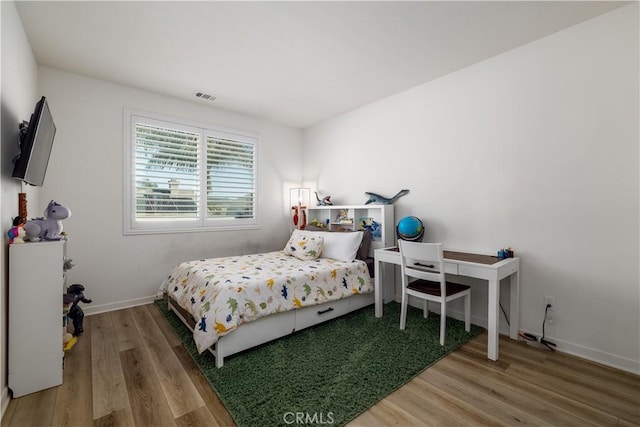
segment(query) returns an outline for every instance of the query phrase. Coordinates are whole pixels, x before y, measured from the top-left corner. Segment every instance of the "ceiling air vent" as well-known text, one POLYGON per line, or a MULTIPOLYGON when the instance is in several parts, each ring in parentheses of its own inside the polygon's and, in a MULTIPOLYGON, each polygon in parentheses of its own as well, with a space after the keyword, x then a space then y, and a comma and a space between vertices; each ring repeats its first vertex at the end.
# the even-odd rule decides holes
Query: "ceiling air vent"
POLYGON ((217 98, 216 97, 205 93, 199 92, 198 91, 195 95, 195 96, 206 100, 213 101, 217 98))

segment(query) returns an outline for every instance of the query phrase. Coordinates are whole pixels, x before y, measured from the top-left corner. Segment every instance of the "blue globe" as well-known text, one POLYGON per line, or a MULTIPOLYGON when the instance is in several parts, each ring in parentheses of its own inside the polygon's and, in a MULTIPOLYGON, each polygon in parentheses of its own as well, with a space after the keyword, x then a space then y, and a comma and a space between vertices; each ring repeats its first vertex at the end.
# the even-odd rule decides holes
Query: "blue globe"
POLYGON ((425 229, 423 224, 420 219, 414 216, 406 216, 400 219, 396 227, 397 235, 399 239, 410 241, 421 241, 424 235, 425 229))

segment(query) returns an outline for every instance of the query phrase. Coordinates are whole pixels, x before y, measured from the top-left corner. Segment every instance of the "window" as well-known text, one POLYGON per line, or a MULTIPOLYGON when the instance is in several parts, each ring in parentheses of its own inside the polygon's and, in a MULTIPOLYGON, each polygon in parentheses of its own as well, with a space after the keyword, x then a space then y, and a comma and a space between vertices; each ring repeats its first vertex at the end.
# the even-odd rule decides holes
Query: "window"
POLYGON ((211 127, 196 125, 176 120, 156 117, 149 114, 125 111, 126 173, 125 234, 248 228, 257 228, 257 194, 256 189, 257 137, 249 134, 219 130, 211 127))

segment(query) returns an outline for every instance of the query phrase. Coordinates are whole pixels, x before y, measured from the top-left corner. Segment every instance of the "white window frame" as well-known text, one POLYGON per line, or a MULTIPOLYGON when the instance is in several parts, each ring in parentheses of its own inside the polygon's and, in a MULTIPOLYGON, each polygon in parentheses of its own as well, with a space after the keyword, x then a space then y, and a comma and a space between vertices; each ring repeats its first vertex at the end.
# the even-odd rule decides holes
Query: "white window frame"
POLYGON ((165 116, 153 113, 129 109, 124 109, 124 116, 124 231, 124 235, 137 234, 146 234, 253 229, 259 228, 260 194, 258 174, 259 152, 259 138, 255 133, 226 129, 213 125, 165 116), (150 125, 161 126, 171 126, 171 128, 200 134, 199 160, 206 163, 207 136, 254 144, 254 201, 253 218, 239 218, 227 219, 211 218, 206 216, 207 198, 207 188, 206 167, 200 167, 200 198, 198 210, 198 217, 194 219, 141 219, 136 217, 135 168, 135 124, 138 120, 150 125))

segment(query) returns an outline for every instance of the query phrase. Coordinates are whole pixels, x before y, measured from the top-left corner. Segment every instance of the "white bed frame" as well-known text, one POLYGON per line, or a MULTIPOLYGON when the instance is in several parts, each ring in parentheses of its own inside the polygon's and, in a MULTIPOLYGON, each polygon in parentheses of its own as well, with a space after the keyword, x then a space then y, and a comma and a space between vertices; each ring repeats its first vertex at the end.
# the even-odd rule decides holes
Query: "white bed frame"
MULTIPOLYGON (((230 333, 219 338, 216 344, 208 350, 214 355, 217 368, 223 367, 224 358, 231 355, 317 324, 330 320, 374 303, 374 292, 354 295, 338 300, 263 317, 255 321, 243 324, 230 333)), ((393 205, 384 205, 370 204, 364 205, 323 206, 309 207, 308 217, 323 220, 335 218, 340 211, 347 211, 350 218, 372 217, 381 225, 381 234, 379 238, 372 242, 369 256, 373 258, 375 249, 392 246, 395 241, 395 232, 394 209, 393 205)), ((192 332, 196 323, 188 312, 181 308, 176 301, 169 297, 169 309, 174 312, 192 332)), ((394 268, 380 270, 382 281, 394 280, 394 268)), ((344 224, 330 224, 330 229, 349 227, 344 224)), ((350 227, 355 231, 355 221, 350 227)))
MULTIPOLYGON (((374 294, 372 293, 360 294, 337 300, 267 316, 252 322, 242 324, 235 330, 219 338, 217 342, 209 351, 214 355, 217 368, 221 368, 224 362, 224 358, 239 352, 279 338, 314 325, 330 320, 374 303, 374 294)), ((175 313, 192 332, 196 322, 192 318, 184 309, 180 308, 176 301, 169 297, 168 302, 169 309, 175 313)))

